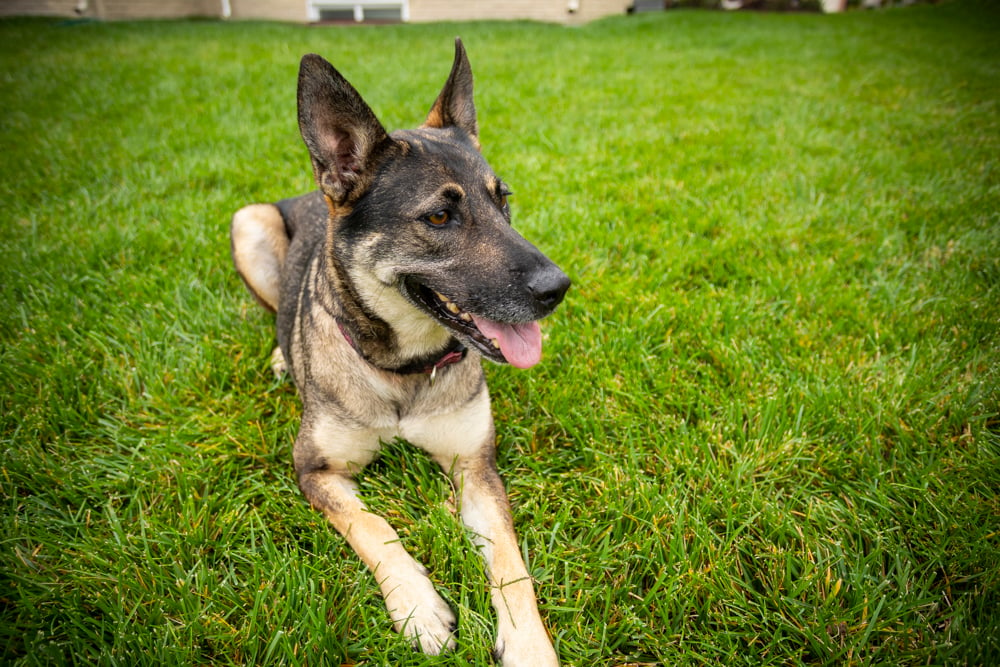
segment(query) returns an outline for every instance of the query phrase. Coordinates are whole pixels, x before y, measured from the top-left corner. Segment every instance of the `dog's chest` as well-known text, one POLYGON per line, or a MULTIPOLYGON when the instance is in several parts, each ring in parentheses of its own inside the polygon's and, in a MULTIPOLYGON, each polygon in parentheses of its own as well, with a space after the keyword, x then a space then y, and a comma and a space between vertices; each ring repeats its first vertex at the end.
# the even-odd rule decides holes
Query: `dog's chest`
POLYGON ((438 370, 431 374, 421 372, 401 374, 380 370, 362 359, 334 325, 323 327, 322 335, 314 329, 314 345, 299 347, 293 365, 298 387, 304 403, 311 408, 326 412, 336 412, 339 418, 365 428, 393 429, 404 420, 444 414, 469 401, 486 386, 478 356, 472 353, 464 360, 438 370), (316 338, 325 338, 326 344, 316 345, 316 338))

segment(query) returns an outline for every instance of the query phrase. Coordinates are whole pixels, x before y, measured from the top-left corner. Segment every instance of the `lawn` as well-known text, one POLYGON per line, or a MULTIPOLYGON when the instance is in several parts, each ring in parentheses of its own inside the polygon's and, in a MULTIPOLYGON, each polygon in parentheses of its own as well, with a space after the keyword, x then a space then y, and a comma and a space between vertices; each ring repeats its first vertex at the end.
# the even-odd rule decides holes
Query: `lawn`
POLYGON ((239 206, 308 191, 312 175, 295 123, 294 88, 299 57, 310 50, 326 56, 356 85, 389 129, 419 124, 448 73, 454 36, 462 35, 475 70, 483 152, 512 188, 515 225, 572 275, 568 300, 545 324, 545 360, 531 371, 489 366, 502 469, 544 617, 566 665, 997 664, 1000 660, 1000 14, 991 2, 971 0, 840 15, 676 11, 613 18, 577 28, 521 23, 325 27, 205 21, 107 24, 15 19, 0 21, 0 499, 0 662, 7 664, 156 665, 246 664, 488 665, 494 622, 482 566, 455 515, 453 490, 432 461, 398 442, 361 476, 362 494, 397 530, 459 616, 458 650, 441 658, 424 658, 393 633, 372 575, 296 489, 290 454, 301 410, 293 388, 268 370, 274 320, 255 304, 230 265, 227 220, 239 206))

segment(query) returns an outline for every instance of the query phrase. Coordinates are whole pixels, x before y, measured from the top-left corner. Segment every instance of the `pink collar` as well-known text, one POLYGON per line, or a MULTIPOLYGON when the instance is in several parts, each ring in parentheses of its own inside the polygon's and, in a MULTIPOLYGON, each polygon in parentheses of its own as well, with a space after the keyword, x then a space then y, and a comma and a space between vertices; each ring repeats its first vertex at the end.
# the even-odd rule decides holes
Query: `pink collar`
MULTIPOLYGON (((440 356, 436 355, 417 359, 400 367, 394 368, 384 368, 371 364, 381 370, 399 374, 415 374, 419 373, 431 375, 433 379, 438 370, 463 360, 467 353, 468 349, 455 338, 452 343, 440 356)), ((349 344, 362 358, 371 363, 354 342, 343 323, 338 318, 337 323, 340 331, 349 344)))

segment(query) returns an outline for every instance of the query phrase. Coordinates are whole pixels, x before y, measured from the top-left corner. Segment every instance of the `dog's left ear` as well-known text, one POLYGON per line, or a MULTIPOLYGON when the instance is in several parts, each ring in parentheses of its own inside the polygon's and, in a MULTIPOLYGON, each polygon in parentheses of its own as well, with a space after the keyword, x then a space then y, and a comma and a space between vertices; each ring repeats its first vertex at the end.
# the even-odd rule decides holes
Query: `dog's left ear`
POLYGON ((457 127, 466 131, 478 150, 479 146, 476 113, 473 97, 473 80, 471 67, 461 40, 456 37, 455 46, 455 56, 451 72, 443 88, 427 116, 423 127, 434 128, 457 127))

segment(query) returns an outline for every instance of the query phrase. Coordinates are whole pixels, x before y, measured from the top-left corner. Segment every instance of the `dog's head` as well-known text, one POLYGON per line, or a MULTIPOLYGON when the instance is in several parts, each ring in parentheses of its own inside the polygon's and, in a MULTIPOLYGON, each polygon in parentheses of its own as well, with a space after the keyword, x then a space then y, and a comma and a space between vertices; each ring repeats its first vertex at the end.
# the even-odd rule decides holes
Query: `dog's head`
POLYGON ((389 300, 397 293, 416 317, 432 320, 490 360, 528 368, 541 357, 541 334, 537 321, 551 313, 563 298, 571 282, 561 270, 511 227, 508 188, 480 154, 471 69, 461 41, 456 40, 455 60, 450 75, 421 128, 388 134, 361 96, 331 65, 317 55, 305 55, 301 64, 298 95, 300 128, 311 157, 315 177, 331 211, 332 250, 340 266, 350 266, 349 275, 371 298, 389 300))

